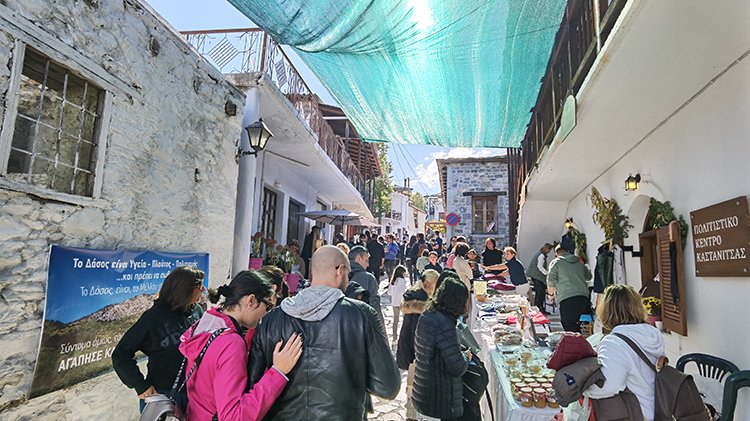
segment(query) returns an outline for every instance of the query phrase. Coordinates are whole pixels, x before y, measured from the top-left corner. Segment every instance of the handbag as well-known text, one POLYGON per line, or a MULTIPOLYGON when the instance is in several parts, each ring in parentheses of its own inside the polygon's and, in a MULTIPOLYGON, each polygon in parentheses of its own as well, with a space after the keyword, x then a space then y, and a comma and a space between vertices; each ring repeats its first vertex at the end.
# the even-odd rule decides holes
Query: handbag
POLYGON ((478 405, 483 395, 485 396, 493 419, 494 421, 494 412, 487 387, 489 383, 489 374, 484 364, 477 355, 473 355, 468 365, 467 370, 462 377, 463 388, 462 399, 470 406, 478 405))
POLYGON ((214 330, 198 356, 183 382, 180 381, 185 369, 187 358, 183 358, 183 360, 169 395, 157 394, 144 398, 145 406, 140 417, 140 421, 182 421, 186 419, 183 409, 175 402, 174 397, 183 389, 203 358, 206 351, 213 340, 226 330, 226 328, 214 330))

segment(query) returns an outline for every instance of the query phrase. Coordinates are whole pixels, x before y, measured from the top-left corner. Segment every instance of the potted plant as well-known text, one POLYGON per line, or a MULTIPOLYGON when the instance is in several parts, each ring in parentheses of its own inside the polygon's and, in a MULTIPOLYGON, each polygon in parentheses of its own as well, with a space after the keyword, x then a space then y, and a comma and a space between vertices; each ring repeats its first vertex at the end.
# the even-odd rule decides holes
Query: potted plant
POLYGON ((249 260, 249 269, 259 269, 263 264, 263 246, 265 242, 264 235, 260 232, 256 232, 251 239, 251 256, 249 260))
POLYGON ((661 300, 656 297, 651 296, 647 297, 643 297, 642 300, 648 316, 648 322, 661 330, 662 319, 661 312, 662 308, 661 304, 661 300))

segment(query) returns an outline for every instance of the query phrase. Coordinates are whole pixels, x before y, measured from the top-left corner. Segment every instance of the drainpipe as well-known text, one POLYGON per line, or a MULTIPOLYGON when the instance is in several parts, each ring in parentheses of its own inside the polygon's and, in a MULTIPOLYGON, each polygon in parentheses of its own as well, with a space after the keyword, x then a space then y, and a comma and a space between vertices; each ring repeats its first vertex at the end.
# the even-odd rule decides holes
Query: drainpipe
MULTIPOLYGON (((234 238, 231 275, 233 279, 240 271, 248 269, 251 244, 253 208, 253 199, 255 191, 255 181, 257 158, 252 155, 240 155, 235 212, 234 238)), ((257 86, 246 89, 246 102, 243 113, 242 126, 240 137, 240 149, 244 151, 251 151, 247 133, 244 128, 260 119, 259 101, 260 92, 257 86)))

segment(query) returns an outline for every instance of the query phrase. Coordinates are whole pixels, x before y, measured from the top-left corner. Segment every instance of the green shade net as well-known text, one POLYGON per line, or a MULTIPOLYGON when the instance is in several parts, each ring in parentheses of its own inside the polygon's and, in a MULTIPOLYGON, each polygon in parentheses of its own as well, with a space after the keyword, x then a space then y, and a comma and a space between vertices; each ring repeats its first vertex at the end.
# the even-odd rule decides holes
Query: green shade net
POLYGON ((355 125, 360 135, 367 140, 430 145, 476 147, 518 147, 524 135, 534 105, 566 4, 566 0, 400 0, 279 0, 273 3, 266 0, 229 0, 232 4, 280 43, 292 46, 327 88, 355 125))

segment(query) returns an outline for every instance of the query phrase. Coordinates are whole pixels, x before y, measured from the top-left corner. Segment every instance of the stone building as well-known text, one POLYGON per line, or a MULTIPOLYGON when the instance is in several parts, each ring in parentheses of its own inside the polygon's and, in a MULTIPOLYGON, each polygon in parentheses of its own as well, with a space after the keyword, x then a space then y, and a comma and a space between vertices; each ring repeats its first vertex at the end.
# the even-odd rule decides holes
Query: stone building
POLYGON ((491 237, 497 240, 498 248, 510 244, 508 209, 508 164, 506 155, 480 158, 458 158, 437 160, 442 195, 446 216, 455 212, 460 218, 455 226, 447 225, 446 237, 457 235, 465 236, 472 247, 481 253, 486 239, 491 237))
POLYGON ((137 417, 137 397, 111 373, 28 401, 27 397, 37 356, 45 298, 47 256, 51 244, 102 249, 128 249, 209 252, 211 284, 223 282, 230 267, 237 172, 234 158, 241 121, 244 94, 231 85, 145 3, 138 0, 112 1, 79 1, 11 0, 0 3, 0 115, 2 119, 0 138, 0 343, 0 419, 132 419, 137 417))

